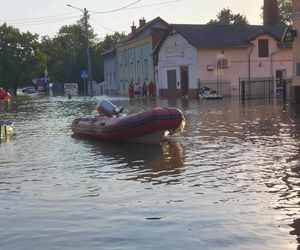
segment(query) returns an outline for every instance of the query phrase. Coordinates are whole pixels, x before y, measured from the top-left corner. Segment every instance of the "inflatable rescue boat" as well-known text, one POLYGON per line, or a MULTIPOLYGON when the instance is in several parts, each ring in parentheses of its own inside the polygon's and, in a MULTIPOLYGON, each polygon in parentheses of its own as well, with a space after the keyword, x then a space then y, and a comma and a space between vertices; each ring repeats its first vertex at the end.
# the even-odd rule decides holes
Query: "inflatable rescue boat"
POLYGON ((71 127, 72 130, 75 135, 86 136, 108 141, 118 141, 127 140, 144 143, 159 144, 170 135, 180 131, 185 127, 185 119, 183 113, 178 108, 170 107, 158 107, 134 114, 123 116, 120 115, 121 110, 117 111, 117 108, 110 102, 106 100, 101 100, 98 105, 103 114, 99 116, 91 118, 77 118, 72 122, 71 127))

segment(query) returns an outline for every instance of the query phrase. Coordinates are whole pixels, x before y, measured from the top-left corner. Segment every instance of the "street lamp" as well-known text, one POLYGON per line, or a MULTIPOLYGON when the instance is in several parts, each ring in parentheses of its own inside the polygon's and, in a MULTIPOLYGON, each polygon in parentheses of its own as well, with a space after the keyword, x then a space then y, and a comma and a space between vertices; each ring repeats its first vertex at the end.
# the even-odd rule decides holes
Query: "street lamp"
POLYGON ((87 17, 88 11, 85 9, 87 8, 81 9, 80 8, 67 4, 67 6, 78 10, 82 11, 84 16, 84 20, 85 34, 87 58, 88 64, 88 76, 90 87, 91 92, 91 96, 93 96, 93 92, 92 77, 92 65, 91 60, 90 49, 88 35, 88 26, 87 17))

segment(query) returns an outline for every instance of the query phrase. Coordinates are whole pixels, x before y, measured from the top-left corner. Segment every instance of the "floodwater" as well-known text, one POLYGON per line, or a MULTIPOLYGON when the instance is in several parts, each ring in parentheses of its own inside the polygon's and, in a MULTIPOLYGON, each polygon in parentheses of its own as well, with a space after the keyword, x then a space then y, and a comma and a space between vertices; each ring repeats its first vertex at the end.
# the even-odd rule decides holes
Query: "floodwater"
POLYGON ((300 152, 300 121, 289 106, 277 101, 263 100, 254 100, 241 103, 236 99, 213 100, 208 101, 155 99, 130 101, 125 98, 108 98, 116 104, 125 107, 125 112, 131 113, 157 106, 176 106, 183 110, 187 123, 184 131, 172 137, 172 141, 161 146, 123 143, 111 144, 72 136, 70 125, 73 119, 80 116, 96 116, 95 105, 99 98, 81 97, 37 97, 33 98, 21 97, 6 103, 0 103, 0 118, 12 119, 15 123, 15 137, 0 143, 0 249, 7 250, 41 249, 46 250, 58 249, 111 250, 142 250, 162 249, 166 250, 223 249, 237 250, 298 249, 297 236, 289 233, 294 229, 288 225, 300 216, 300 152))

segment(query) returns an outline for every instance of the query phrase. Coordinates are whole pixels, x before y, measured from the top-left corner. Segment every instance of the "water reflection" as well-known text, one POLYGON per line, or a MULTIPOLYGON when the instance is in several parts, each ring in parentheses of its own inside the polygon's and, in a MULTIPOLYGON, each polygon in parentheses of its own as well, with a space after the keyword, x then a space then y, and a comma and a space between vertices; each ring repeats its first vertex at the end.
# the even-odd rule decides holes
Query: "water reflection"
MULTIPOLYGON (((95 158, 99 157, 99 153, 104 158, 98 166, 94 167, 94 171, 100 172, 104 162, 109 161, 111 165, 115 165, 116 169, 110 170, 113 171, 117 170, 122 174, 119 180, 133 180, 143 182, 150 182, 153 184, 177 184, 181 182, 183 178, 183 174, 185 170, 184 164, 185 158, 185 151, 180 142, 176 141, 165 142, 160 145, 153 145, 125 142, 114 143, 94 141, 94 140, 79 138, 73 136, 74 139, 79 140, 83 140, 85 144, 92 146, 91 151, 95 158)), ((106 175, 107 173, 108 169, 104 169, 106 175)))
POLYGON ((32 241, 48 250, 64 246, 68 249, 118 249, 125 242, 124 249, 143 249, 146 243, 152 249, 160 248, 165 249, 296 249, 296 238, 299 233, 292 221, 299 219, 300 173, 300 122, 288 112, 289 108, 269 101, 245 102, 242 106, 238 101, 231 99, 213 102, 181 99, 130 99, 123 98, 109 99, 118 106, 125 106, 125 113, 132 113, 156 106, 176 106, 182 109, 188 123, 184 132, 174 135, 172 143, 160 146, 126 143, 114 144, 73 137, 70 127, 73 118, 83 116, 87 117, 96 114, 95 105, 100 97, 91 98, 77 97, 46 97, 42 98, 13 100, 10 104, 0 104, 0 118, 15 120, 16 138, 0 145, 0 196, 2 203, 0 216, 2 228, 0 242, 5 249, 33 249, 32 241), (59 239, 56 247, 51 239, 59 239), (78 234, 70 235, 75 229, 78 234), (19 239, 15 240, 17 230, 19 239))

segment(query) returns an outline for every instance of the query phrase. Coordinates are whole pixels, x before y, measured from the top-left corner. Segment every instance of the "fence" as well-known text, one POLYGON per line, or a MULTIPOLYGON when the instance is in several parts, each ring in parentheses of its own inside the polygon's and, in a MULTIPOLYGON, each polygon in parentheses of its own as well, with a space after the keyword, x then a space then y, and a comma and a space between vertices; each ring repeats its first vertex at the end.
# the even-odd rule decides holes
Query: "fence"
POLYGON ((273 79, 269 77, 267 78, 239 78, 239 89, 240 97, 242 100, 249 99, 260 99, 280 97, 286 98, 289 94, 289 89, 288 84, 289 86, 290 81, 289 79, 285 79, 271 80, 273 79))

